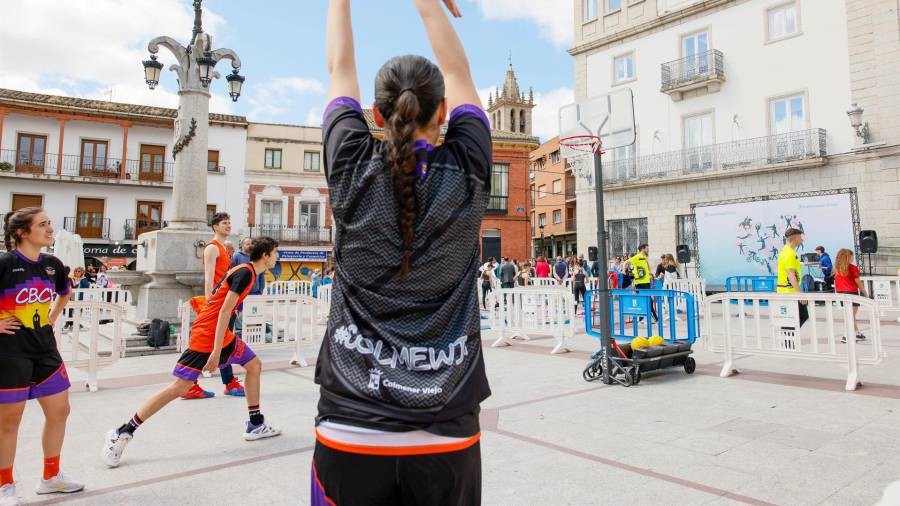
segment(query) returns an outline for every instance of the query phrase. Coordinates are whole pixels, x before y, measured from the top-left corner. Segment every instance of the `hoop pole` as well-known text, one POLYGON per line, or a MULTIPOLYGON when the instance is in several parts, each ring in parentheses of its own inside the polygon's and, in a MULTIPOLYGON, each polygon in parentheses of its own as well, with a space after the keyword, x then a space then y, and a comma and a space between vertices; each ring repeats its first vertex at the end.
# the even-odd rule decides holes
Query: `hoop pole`
POLYGON ((598 276, 598 285, 600 298, 599 305, 599 316, 601 324, 601 343, 604 349, 603 368, 603 384, 610 384, 611 380, 610 371, 612 362, 610 358, 613 351, 611 337, 611 325, 609 315, 609 305, 610 297, 607 272, 608 268, 607 241, 607 235, 605 227, 603 192, 602 167, 601 154, 593 152, 597 230, 598 261, 602 270, 598 276))

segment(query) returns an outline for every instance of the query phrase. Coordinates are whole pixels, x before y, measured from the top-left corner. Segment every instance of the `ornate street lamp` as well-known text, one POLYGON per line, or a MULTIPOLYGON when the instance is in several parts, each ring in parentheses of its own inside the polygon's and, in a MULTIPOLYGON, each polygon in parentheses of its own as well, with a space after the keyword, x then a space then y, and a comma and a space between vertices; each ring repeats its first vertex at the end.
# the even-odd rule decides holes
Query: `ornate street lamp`
POLYGON ((211 52, 207 51, 201 56, 195 59, 198 66, 199 76, 200 81, 203 87, 207 87, 213 78, 212 73, 217 62, 211 56, 211 52))
POLYGON ((144 69, 146 82, 151 90, 155 89, 159 81, 161 70, 163 68, 163 64, 157 60, 157 56, 152 54, 151 54, 149 60, 142 61, 144 69))
POLYGON ((229 94, 234 102, 236 102, 241 93, 241 89, 243 84, 245 80, 245 77, 240 75, 238 69, 234 69, 233 72, 226 77, 226 81, 228 82, 229 90, 229 94))
POLYGON ((539 256, 543 256, 545 252, 544 245, 544 230, 545 224, 541 222, 539 225, 540 232, 541 238, 541 248, 540 250, 541 252, 539 256))
POLYGON ((856 135, 862 139, 864 144, 869 144, 869 134, 868 123, 863 123, 862 116, 864 109, 860 107, 857 103, 852 103, 850 108, 846 113, 850 120, 851 125, 856 131, 856 135))

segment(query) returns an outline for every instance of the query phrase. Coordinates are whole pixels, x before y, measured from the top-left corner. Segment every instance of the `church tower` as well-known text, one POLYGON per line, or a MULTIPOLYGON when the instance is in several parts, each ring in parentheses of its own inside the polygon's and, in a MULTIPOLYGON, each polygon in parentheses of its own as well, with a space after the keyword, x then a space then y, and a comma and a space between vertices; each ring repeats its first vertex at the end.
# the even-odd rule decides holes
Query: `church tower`
POLYGON ((496 90, 489 94, 487 112, 493 130, 524 134, 532 137, 532 113, 534 106, 533 90, 529 89, 529 93, 527 97, 520 90, 513 67, 510 61, 506 74, 506 79, 502 90, 496 90))

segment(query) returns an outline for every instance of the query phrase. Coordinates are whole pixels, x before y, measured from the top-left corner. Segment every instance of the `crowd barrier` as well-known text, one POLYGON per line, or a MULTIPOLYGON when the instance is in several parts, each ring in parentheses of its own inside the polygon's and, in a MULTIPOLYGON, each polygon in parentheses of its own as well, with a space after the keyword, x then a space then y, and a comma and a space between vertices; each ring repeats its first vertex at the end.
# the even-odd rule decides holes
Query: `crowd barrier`
POLYGON ((323 324, 327 323, 328 318, 330 311, 332 296, 333 284, 323 285, 318 286, 316 291, 317 315, 317 322, 323 324))
POLYGON ((854 390, 860 385, 859 364, 874 365, 883 359, 881 329, 878 314, 879 308, 873 300, 853 295, 821 293, 816 292, 775 294, 743 292, 739 294, 726 292, 708 296, 704 302, 705 325, 704 338, 707 349, 725 354, 724 364, 720 375, 725 378, 737 372, 734 366, 735 355, 758 355, 832 362, 846 362, 848 367, 846 390, 854 390), (858 320, 868 322, 865 341, 857 342, 853 328, 852 304, 859 304, 858 320), (799 327, 798 304, 805 300, 810 319, 803 326, 799 327), (729 312, 725 302, 736 300, 740 310, 735 314, 729 312), (768 301, 768 309, 764 311, 762 301, 768 301), (841 342, 841 336, 847 336, 846 343, 841 342))
MULTIPOLYGON (((319 320, 320 303, 310 296, 294 295, 255 295, 244 298, 240 329, 242 340, 255 350, 294 346, 294 352, 289 364, 305 367, 309 365, 303 355, 304 346, 310 348, 312 353, 317 353, 317 341, 321 336, 317 335, 317 327, 319 320)), ((188 345, 190 337, 190 327, 195 316, 189 302, 180 304, 181 330, 177 344, 178 352, 183 351, 188 345)))
POLYGON ((70 300, 74 301, 97 302, 106 302, 116 304, 124 307, 132 303, 131 296, 129 291, 124 289, 110 288, 87 288, 72 290, 70 300))
MULTIPOLYGON (((641 290, 617 289, 610 291, 609 305, 610 325, 613 338, 618 341, 629 342, 636 337, 660 336, 667 341, 679 341, 693 343, 699 334, 697 306, 694 296, 689 293, 671 290, 641 290), (683 325, 675 310, 679 307, 684 308, 683 325), (655 308, 657 317, 653 322, 653 312, 651 308, 655 308)), ((589 290, 585 303, 585 324, 587 333, 594 337, 601 338, 601 326, 598 320, 599 312, 599 293, 589 290)))
POLYGON ((277 296, 286 295, 297 295, 312 296, 312 283, 309 281, 288 281, 280 280, 272 282, 266 284, 264 292, 264 295, 273 295, 277 296))
POLYGON ((97 375, 99 370, 112 364, 122 357, 124 340, 122 324, 126 310, 120 305, 108 302, 70 300, 63 313, 57 319, 54 330, 59 351, 67 367, 86 371, 88 375, 87 386, 90 391, 98 391, 97 375))
POLYGON ((565 347, 566 340, 574 335, 575 327, 575 302, 573 294, 557 287, 522 287, 518 288, 496 289, 490 293, 488 301, 491 329, 497 331, 497 337, 492 346, 511 345, 512 339, 530 340, 529 333, 554 336, 556 344, 552 350, 552 354, 562 353, 570 351, 565 347))
POLYGON ((872 297, 879 308, 879 312, 881 317, 885 318, 893 314, 897 314, 896 322, 900 323, 900 276, 863 276, 861 280, 866 288, 868 294, 872 297))

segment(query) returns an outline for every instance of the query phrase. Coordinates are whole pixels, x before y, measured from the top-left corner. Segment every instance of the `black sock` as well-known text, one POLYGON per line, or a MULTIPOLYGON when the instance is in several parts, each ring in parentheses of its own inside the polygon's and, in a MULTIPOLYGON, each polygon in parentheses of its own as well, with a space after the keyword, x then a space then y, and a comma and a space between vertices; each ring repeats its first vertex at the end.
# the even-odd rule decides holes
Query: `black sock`
POLYGON ((143 422, 140 418, 136 412, 132 419, 127 422, 117 429, 117 433, 120 434, 126 432, 133 435, 136 430, 141 426, 143 422))
POLYGON ((264 417, 261 413, 259 405, 255 405, 251 406, 248 406, 249 418, 251 425, 258 426, 264 423, 264 417))

